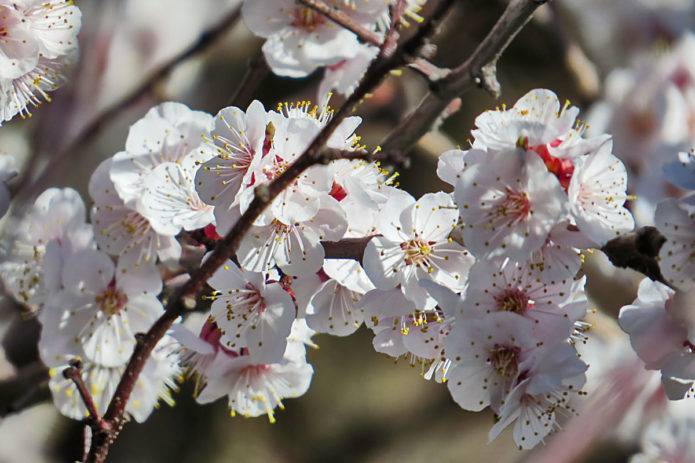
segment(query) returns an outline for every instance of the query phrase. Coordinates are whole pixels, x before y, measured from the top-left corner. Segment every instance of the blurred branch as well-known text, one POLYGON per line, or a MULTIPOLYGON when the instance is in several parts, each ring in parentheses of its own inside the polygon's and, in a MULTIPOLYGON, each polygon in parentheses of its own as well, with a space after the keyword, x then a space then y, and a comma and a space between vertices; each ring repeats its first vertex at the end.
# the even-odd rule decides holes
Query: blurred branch
MULTIPOLYGON (((184 312, 196 307, 196 299, 208 279, 236 252, 243 237, 248 232, 255 220, 282 190, 293 182, 296 177, 307 168, 322 161, 321 150, 336 129, 356 104, 381 83, 390 71, 406 63, 407 57, 412 56, 434 31, 430 21, 426 20, 414 35, 401 45, 396 47, 401 16, 407 4, 404 0, 400 0, 391 8, 392 24, 386 34, 378 56, 370 65, 357 88, 327 123, 297 160, 271 184, 256 186, 254 198, 245 212, 211 255, 171 299, 164 313, 154 324, 147 333, 136 336, 137 342, 130 360, 124 371, 103 419, 108 424, 107 428, 93 430, 92 442, 87 461, 94 463, 105 461, 108 451, 126 420, 125 409, 138 377, 154 348, 170 327, 184 312)), ((454 4, 454 0, 442 0, 437 6, 435 13, 441 16, 454 4)))
POLYGON ((48 400, 50 397, 47 382, 49 378, 48 370, 39 360, 18 370, 17 374, 12 378, 0 381, 0 419, 10 414, 17 413, 38 403, 48 400))
POLYGON ((503 14, 474 52, 465 62, 450 72, 445 77, 430 84, 430 90, 421 101, 416 109, 412 112, 394 128, 381 145, 386 152, 404 151, 432 128, 434 122, 447 108, 450 102, 475 86, 485 89, 495 97, 499 96, 501 89, 496 77, 496 65, 501 55, 513 39, 531 18, 536 9, 549 0, 511 0, 503 14))
POLYGON ((661 282, 668 285, 660 271, 658 263, 658 257, 659 251, 666 239, 655 227, 648 226, 618 237, 608 242, 601 249, 609 259, 613 265, 623 268, 629 268, 644 274, 652 280, 661 282))
POLYGON ((270 70, 264 57, 262 54, 253 58, 248 61, 247 71, 233 96, 225 106, 234 106, 240 108, 245 108, 253 101, 253 94, 268 74, 270 70))
POLYGON ((377 47, 381 47, 381 37, 376 33, 355 22, 350 16, 335 7, 332 7, 320 0, 296 0, 301 4, 318 12, 340 26, 354 33, 361 42, 377 47))
POLYGON ((571 33, 561 14, 552 3, 543 8, 539 9, 538 14, 534 15, 534 20, 547 29, 556 39, 556 43, 562 53, 565 65, 582 97, 588 101, 593 101, 598 97, 600 90, 600 76, 596 66, 587 55, 579 42, 571 33))
POLYGON ((74 160, 82 148, 94 138, 103 127, 107 125, 126 108, 133 104, 146 94, 152 91, 155 86, 180 64, 189 58, 201 52, 217 41, 222 35, 239 21, 241 8, 240 6, 231 11, 217 24, 201 34, 198 40, 169 61, 161 66, 146 78, 141 85, 132 91, 122 99, 100 113, 77 134, 74 139, 52 156, 42 172, 37 179, 31 182, 31 178, 34 174, 31 164, 27 169, 20 180, 15 183, 17 190, 12 193, 18 197, 14 200, 28 200, 36 196, 49 185, 50 181, 65 168, 69 161, 74 160))

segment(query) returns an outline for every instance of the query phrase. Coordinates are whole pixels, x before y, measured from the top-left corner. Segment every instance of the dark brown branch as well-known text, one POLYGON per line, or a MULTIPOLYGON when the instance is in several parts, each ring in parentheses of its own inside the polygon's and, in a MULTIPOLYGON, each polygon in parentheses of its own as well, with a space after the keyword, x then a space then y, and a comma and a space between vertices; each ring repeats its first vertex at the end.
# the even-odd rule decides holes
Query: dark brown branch
POLYGON ((643 227, 633 232, 618 237, 610 241, 605 245, 601 249, 615 266, 623 268, 629 268, 642 273, 653 280, 668 284, 662 276, 658 263, 658 257, 659 251, 666 239, 655 227, 643 227))
POLYGON ((352 259, 362 263, 364 252, 367 245, 372 238, 378 235, 373 235, 359 238, 346 238, 336 242, 321 242, 325 252, 325 258, 332 259, 352 259))
POLYGON ((87 144, 106 125, 126 108, 138 101, 146 94, 152 91, 154 87, 182 62, 206 49, 216 41, 239 20, 241 7, 236 7, 217 24, 201 34, 198 40, 172 59, 161 66, 146 78, 142 84, 120 100, 102 112, 77 134, 73 140, 66 146, 53 155, 40 176, 28 186, 24 187, 30 180, 32 173, 30 167, 25 173, 20 181, 16 183, 18 190, 18 200, 31 199, 44 189, 55 176, 62 172, 70 160, 74 158, 83 146, 87 144))
POLYGON ((385 152, 403 151, 412 145, 427 132, 453 99, 458 97, 468 90, 477 86, 485 89, 496 97, 500 94, 500 87, 496 77, 496 67, 498 59, 509 44, 530 19, 537 8, 549 0, 511 0, 506 10, 489 33, 466 62, 451 71, 443 78, 432 83, 429 91, 421 101, 416 109, 409 114, 397 127, 393 129, 381 145, 385 152))
POLYGON ((318 12, 340 26, 354 33, 361 42, 377 47, 381 47, 381 37, 376 33, 355 22, 349 15, 338 9, 330 6, 320 0, 296 0, 301 4, 318 12))
MULTIPOLYGON (((406 62, 406 56, 411 56, 434 30, 426 20, 414 36, 392 52, 389 48, 396 42, 400 20, 399 11, 403 11, 405 1, 399 0, 398 7, 392 10, 392 26, 387 33, 378 58, 371 64, 357 88, 327 123, 296 162, 289 166, 286 171, 271 184, 256 187, 255 196, 246 211, 210 256, 172 298, 164 313, 154 324, 147 333, 137 337, 137 342, 130 360, 126 367, 103 419, 111 427, 94 431, 87 462, 99 463, 104 461, 111 445, 125 421, 125 409, 137 379, 153 349, 174 322, 186 311, 196 307, 196 299, 207 281, 236 251, 244 235, 248 232, 255 220, 280 192, 307 168, 321 162, 321 150, 340 123, 367 94, 377 87, 388 73, 406 62)), ((439 10, 449 8, 454 0, 443 0, 439 5, 439 10)))

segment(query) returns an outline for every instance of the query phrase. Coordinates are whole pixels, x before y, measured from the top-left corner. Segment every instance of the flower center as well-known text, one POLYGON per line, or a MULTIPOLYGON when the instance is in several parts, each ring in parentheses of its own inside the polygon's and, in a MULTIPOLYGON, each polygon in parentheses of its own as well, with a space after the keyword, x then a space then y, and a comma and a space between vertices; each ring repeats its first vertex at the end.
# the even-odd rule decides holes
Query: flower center
POLYGON ((506 195, 500 204, 493 210, 492 215, 496 217, 508 217, 511 221, 511 223, 518 222, 522 222, 529 215, 531 208, 530 200, 526 192, 518 192, 506 187, 506 195))
POLYGON ((128 300, 127 296, 116 289, 111 283, 107 289, 96 297, 96 301, 102 311, 109 316, 119 314, 120 312, 125 306, 128 300))
POLYGON ((292 26, 308 32, 313 32, 320 26, 326 22, 326 18, 320 13, 308 7, 299 6, 294 9, 293 19, 291 23, 292 26))
POLYGON ((528 295, 518 289, 507 289, 498 295, 494 296, 494 300, 496 301, 498 309, 501 311, 513 312, 519 314, 523 314, 526 309, 532 307, 533 303, 529 301, 528 295))
POLYGON ((489 353, 490 357, 489 358, 491 364, 498 373, 501 378, 512 378, 516 377, 518 370, 520 350, 517 346, 502 346, 496 344, 493 349, 489 353))
POLYGON ((401 243, 400 248, 405 251, 405 261, 406 265, 418 265, 427 262, 429 257, 434 252, 433 246, 436 242, 432 241, 427 242, 419 239, 414 239, 409 241, 401 243))

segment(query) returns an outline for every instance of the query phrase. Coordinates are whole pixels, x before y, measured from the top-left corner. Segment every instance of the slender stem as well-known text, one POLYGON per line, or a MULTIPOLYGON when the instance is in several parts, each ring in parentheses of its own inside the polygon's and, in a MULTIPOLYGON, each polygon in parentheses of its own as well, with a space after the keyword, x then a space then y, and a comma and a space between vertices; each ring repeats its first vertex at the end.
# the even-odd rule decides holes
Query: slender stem
POLYGON ((479 45, 469 59, 442 78, 432 83, 429 91, 413 111, 393 129, 381 145, 386 152, 402 151, 406 149, 427 133, 452 100, 475 86, 486 89, 496 97, 500 94, 500 87, 496 77, 496 65, 499 58, 512 40, 531 18, 536 9, 549 0, 511 0, 505 11, 493 28, 479 45))
POLYGON ((53 156, 37 179, 30 183, 31 169, 27 170, 20 181, 16 182, 18 191, 14 192, 17 196, 17 200, 29 200, 46 188, 50 181, 63 171, 69 161, 77 157, 80 150, 87 143, 125 109, 139 100, 150 91, 177 66, 192 56, 204 50, 214 43, 239 20, 241 7, 237 7, 231 11, 217 24, 201 34, 197 40, 179 54, 161 66, 146 78, 141 85, 132 91, 122 99, 103 111, 84 127, 67 146, 60 150, 53 156))
POLYGON ((269 74, 270 70, 268 65, 263 55, 259 55, 249 60, 247 70, 241 82, 232 98, 228 101, 227 106, 234 106, 240 108, 246 108, 251 102, 255 91, 260 85, 265 77, 269 74))
POLYGON ((349 15, 338 9, 330 6, 320 0, 296 0, 301 4, 320 13, 335 23, 348 30, 354 33, 361 42, 377 47, 381 47, 381 38, 378 34, 355 22, 349 15))
POLYGON ((72 360, 70 366, 63 370, 63 376, 67 379, 71 380, 75 385, 81 398, 85 405, 89 414, 89 419, 94 427, 101 427, 108 428, 108 425, 99 418, 99 415, 92 397, 83 379, 81 370, 82 366, 80 360, 72 360))

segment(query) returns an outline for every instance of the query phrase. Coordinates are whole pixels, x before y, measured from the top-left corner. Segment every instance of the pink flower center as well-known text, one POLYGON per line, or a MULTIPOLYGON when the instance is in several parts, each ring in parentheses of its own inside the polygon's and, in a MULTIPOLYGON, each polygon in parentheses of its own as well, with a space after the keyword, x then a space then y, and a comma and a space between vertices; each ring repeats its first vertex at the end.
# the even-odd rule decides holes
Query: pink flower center
POLYGON ((293 19, 291 23, 292 26, 308 32, 313 32, 320 26, 325 23, 327 19, 320 13, 310 8, 302 6, 299 6, 294 9, 293 19))
POLYGON ((492 215, 496 217, 506 217, 510 219, 512 223, 525 221, 531 210, 531 204, 527 193, 514 191, 507 187, 506 190, 506 195, 500 204, 492 211, 492 215))
POLYGON ((501 378, 512 378, 516 377, 518 370, 520 350, 517 346, 502 346, 496 344, 493 349, 489 353, 489 360, 492 366, 498 373, 501 378))
POLYGON ((262 313, 265 312, 266 308, 265 300, 258 289, 250 283, 248 283, 245 288, 245 295, 243 303, 249 307, 249 311, 253 310, 258 313, 262 313))
POLYGON ((533 306, 533 302, 531 302, 526 294, 520 290, 515 288, 516 289, 507 289, 498 295, 493 297, 497 304, 498 310, 503 311, 512 312, 523 315, 524 311, 533 306))
POLYGON ((128 296, 120 292, 115 286, 115 280, 112 280, 106 290, 96 296, 96 302, 102 311, 109 316, 119 314, 122 308, 124 308, 128 300, 128 296))

